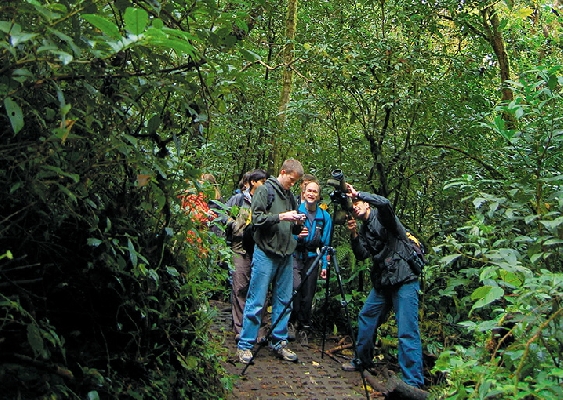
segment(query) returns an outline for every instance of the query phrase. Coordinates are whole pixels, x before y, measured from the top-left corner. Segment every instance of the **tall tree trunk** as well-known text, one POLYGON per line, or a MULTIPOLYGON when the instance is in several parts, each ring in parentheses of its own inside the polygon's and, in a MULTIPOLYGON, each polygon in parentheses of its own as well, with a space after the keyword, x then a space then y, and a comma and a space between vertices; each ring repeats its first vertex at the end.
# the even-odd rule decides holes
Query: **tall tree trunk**
MULTIPOLYGON (((481 13, 484 28, 487 39, 491 46, 497 58, 499 65, 501 85, 502 95, 502 101, 509 101, 513 100, 513 91, 505 84, 510 78, 510 65, 507 52, 506 52, 504 40, 500 26, 500 22, 497 12, 493 6, 490 6, 483 9, 481 13)), ((504 113, 503 118, 510 129, 515 125, 514 117, 508 113, 504 113)))
POLYGON ((500 74, 502 89, 502 101, 509 101, 513 99, 513 93, 511 89, 505 86, 505 82, 510 79, 510 66, 507 52, 506 52, 504 40, 500 26, 500 20, 496 11, 492 5, 482 10, 481 13, 486 36, 497 58, 499 65, 500 74))
MULTIPOLYGON (((297 0, 288 0, 288 5, 286 19, 285 46, 283 52, 283 59, 284 67, 282 77, 282 87, 278 115, 278 127, 281 133, 285 130, 286 120, 286 115, 287 107, 291 97, 293 74, 292 68, 294 48, 294 43, 297 21, 297 0)), ((272 135, 271 139, 272 149, 272 155, 269 166, 271 171, 277 171, 281 165, 280 152, 276 142, 277 135, 272 135)))

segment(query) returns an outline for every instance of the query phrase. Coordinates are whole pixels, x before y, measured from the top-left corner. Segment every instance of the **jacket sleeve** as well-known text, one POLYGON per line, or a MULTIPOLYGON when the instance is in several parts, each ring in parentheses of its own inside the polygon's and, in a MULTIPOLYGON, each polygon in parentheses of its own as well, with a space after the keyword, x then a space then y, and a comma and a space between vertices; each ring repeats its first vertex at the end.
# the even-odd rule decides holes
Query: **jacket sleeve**
POLYGON ((232 229, 232 226, 234 222, 234 220, 232 217, 230 209, 233 206, 238 203, 235 202, 237 195, 232 195, 227 201, 225 205, 229 210, 228 217, 226 222, 226 226, 230 229, 232 229))
POLYGON ((267 210, 268 204, 268 194, 267 183, 262 185, 257 188, 253 195, 251 204, 252 216, 252 222, 255 226, 259 227, 263 227, 270 226, 276 224, 280 222, 279 218, 279 214, 272 214, 267 210))
POLYGON ((358 234, 356 237, 351 240, 351 245, 353 252, 355 256, 358 261, 362 261, 370 257, 370 253, 366 242, 362 234, 358 234))
POLYGON ((396 217, 390 202, 387 198, 377 195, 366 192, 359 192, 358 197, 359 199, 364 201, 377 208, 378 212, 378 218, 381 224, 392 234, 399 235, 400 231, 398 226, 396 217))
MULTIPOLYGON (((321 240, 323 246, 330 246, 332 229, 332 220, 328 212, 327 212, 323 210, 323 216, 325 223, 324 227, 323 228, 323 234, 321 240)), ((322 261, 322 269, 326 269, 327 267, 327 254, 325 254, 322 261)))

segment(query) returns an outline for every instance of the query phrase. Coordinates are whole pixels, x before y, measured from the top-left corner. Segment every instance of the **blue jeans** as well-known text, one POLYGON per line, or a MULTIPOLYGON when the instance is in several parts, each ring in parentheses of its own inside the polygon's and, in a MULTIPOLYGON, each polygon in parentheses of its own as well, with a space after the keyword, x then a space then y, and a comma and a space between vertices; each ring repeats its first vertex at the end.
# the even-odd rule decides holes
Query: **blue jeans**
POLYGON ((293 291, 293 259, 292 254, 284 257, 266 255, 259 247, 255 245, 250 282, 243 317, 243 324, 237 348, 251 350, 256 342, 263 315, 269 285, 272 281, 272 324, 280 318, 271 334, 271 341, 274 345, 287 339, 288 332, 287 328, 291 310, 290 305, 281 317, 283 309, 290 303, 293 291))
POLYGON ((353 362, 368 366, 373 363, 374 351, 374 341, 377 329, 385 320, 389 311, 393 306, 398 330, 398 360, 402 373, 402 378, 405 383, 415 387, 420 387, 424 384, 422 350, 418 321, 418 299, 419 281, 417 280, 402 285, 396 288, 390 288, 378 289, 372 288, 359 314, 358 321, 358 336, 356 342, 356 358, 353 362))

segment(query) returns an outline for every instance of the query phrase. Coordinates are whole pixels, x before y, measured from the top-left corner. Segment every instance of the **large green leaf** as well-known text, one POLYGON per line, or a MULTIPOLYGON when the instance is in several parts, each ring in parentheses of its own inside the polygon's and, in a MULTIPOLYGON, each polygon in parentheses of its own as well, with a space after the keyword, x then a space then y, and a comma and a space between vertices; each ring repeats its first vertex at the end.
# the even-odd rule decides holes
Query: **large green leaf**
POLYGON ((109 37, 113 39, 117 39, 121 38, 121 33, 120 35, 119 28, 114 23, 110 21, 105 18, 95 14, 83 14, 82 17, 97 28, 102 32, 109 37))
POLYGON ((145 10, 141 9, 134 8, 128 7, 124 15, 125 27, 128 31, 135 35, 141 34, 145 29, 148 23, 148 14, 145 10))
POLYGON ((562 223, 563 225, 563 217, 558 217, 551 221, 543 220, 539 222, 544 225, 547 228, 551 230, 557 229, 562 223))
POLYGON ((471 297, 472 300, 477 300, 473 306, 472 310, 483 307, 503 297, 504 291, 502 288, 494 286, 485 286, 477 288, 472 294, 471 297))
POLYGON ((16 134, 23 128, 24 124, 23 114, 21 109, 17 103, 13 100, 8 97, 4 101, 4 105, 11 124, 15 134, 16 134))
POLYGON ((44 355, 45 348, 43 339, 42 339, 40 331, 38 327, 35 323, 29 323, 27 326, 27 336, 28 342, 31 348, 36 356, 37 357, 44 355))

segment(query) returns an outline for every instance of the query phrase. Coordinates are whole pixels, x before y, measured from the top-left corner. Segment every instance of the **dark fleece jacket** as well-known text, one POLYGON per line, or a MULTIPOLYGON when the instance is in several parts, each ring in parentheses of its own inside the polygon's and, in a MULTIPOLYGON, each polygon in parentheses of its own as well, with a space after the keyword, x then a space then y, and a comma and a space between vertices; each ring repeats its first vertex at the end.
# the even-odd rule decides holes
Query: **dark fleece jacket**
POLYGON ((254 237, 256 244, 261 250, 270 255, 285 256, 293 254, 297 244, 297 242, 293 235, 298 228, 294 222, 284 221, 280 221, 279 214, 288 211, 293 210, 295 206, 293 195, 290 190, 284 189, 276 178, 270 177, 265 184, 257 188, 253 196, 251 205, 252 215, 252 222, 255 228, 254 237), (268 209, 268 184, 273 188, 274 197, 270 207, 268 209))

